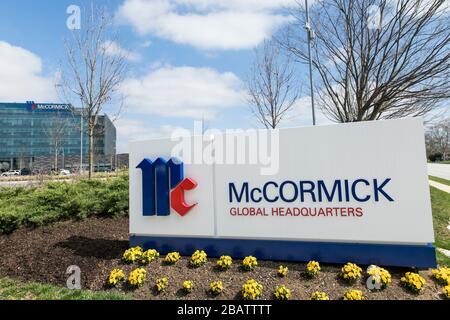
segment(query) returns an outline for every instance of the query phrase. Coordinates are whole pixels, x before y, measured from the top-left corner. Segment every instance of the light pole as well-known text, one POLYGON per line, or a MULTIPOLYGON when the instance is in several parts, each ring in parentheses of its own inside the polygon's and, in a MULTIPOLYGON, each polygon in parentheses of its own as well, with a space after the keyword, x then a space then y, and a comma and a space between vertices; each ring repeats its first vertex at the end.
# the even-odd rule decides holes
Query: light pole
POLYGON ((310 85, 311 95, 312 117, 314 127, 316 124, 315 108, 314 101, 313 78, 312 71, 312 62, 311 47, 311 43, 313 39, 313 32, 311 28, 309 13, 309 9, 308 0, 305 0, 306 22, 305 28, 307 31, 308 51, 309 69, 310 85))
POLYGON ((80 110, 80 175, 84 174, 83 173, 83 112, 84 111, 80 110))
POLYGON ((65 168, 65 154, 64 147, 60 148, 62 149, 62 166, 64 170, 65 168))

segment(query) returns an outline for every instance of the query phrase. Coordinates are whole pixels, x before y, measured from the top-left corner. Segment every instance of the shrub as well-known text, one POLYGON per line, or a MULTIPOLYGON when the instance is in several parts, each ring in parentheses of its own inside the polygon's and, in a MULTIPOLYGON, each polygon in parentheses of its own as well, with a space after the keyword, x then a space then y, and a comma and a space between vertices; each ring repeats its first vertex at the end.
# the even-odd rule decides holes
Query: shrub
POLYGON ((142 253, 140 257, 138 257, 138 260, 139 264, 144 265, 146 265, 158 258, 160 256, 159 252, 153 249, 151 249, 142 253))
POLYGON ((376 282, 380 284, 382 289, 386 288, 391 282, 392 281, 391 274, 386 269, 379 267, 375 265, 371 265, 367 270, 367 274, 373 278, 376 282))
POLYGON ((253 279, 249 279, 251 280, 246 281, 242 288, 242 296, 244 300, 255 300, 260 298, 262 294, 263 286, 253 279))
POLYGON ((194 287, 194 285, 193 281, 188 280, 183 282, 182 288, 185 293, 191 293, 194 287))
POLYGON ((179 253, 177 252, 172 252, 167 254, 164 260, 167 264, 174 264, 179 261, 181 257, 179 253))
POLYGON ((308 263, 306 267, 306 274, 307 276, 312 278, 316 276, 321 270, 321 268, 319 262, 313 261, 308 262, 308 263))
POLYGON ((6 208, 1 208, 0 211, 0 233, 4 234, 8 234, 12 232, 18 228, 23 224, 24 219, 24 215, 11 208, 8 206, 4 207, 6 208))
POLYGON ((364 300, 364 297, 362 291, 358 290, 349 290, 345 292, 344 291, 343 299, 346 300, 364 300))
POLYGON ((108 279, 108 284, 113 287, 117 285, 117 284, 125 279, 125 275, 123 270, 119 269, 115 269, 111 271, 111 272, 108 279))
POLYGON ((223 283, 220 281, 214 281, 210 283, 210 292, 214 295, 218 295, 222 293, 224 289, 223 287, 223 283))
POLYGON ((137 246, 138 247, 131 248, 126 250, 123 255, 122 260, 127 263, 132 263, 137 261, 140 260, 143 253, 143 249, 141 247, 137 246))
POLYGON ((280 265, 278 271, 278 276, 283 277, 285 277, 287 274, 289 270, 288 267, 284 267, 283 265, 280 265))
POLYGON ((400 280, 401 285, 405 287, 408 290, 412 292, 417 294, 421 292, 421 291, 424 287, 426 283, 425 279, 423 277, 416 273, 410 272, 406 272, 405 274, 400 280))
POLYGON ((310 300, 330 300, 328 294, 326 292, 322 292, 316 291, 311 294, 310 300))
POLYGON ((442 292, 443 294, 446 299, 450 299, 450 285, 446 285, 448 286, 443 287, 442 292))
POLYGON ((432 272, 433 276, 440 284, 445 285, 450 285, 450 268, 445 266, 437 269, 433 269, 432 272))
POLYGON ((194 253, 191 257, 190 262, 190 266, 195 267, 199 267, 207 262, 207 254, 202 250, 198 250, 194 252, 194 253))
POLYGON ((362 269, 358 266, 355 264, 351 263, 347 263, 341 270, 340 277, 345 281, 349 283, 353 283, 357 281, 357 280, 361 278, 362 269))
POLYGON ((129 274, 128 278, 128 282, 131 287, 139 287, 143 285, 146 279, 146 270, 142 268, 139 268, 134 270, 129 274))
POLYGON ((289 300, 291 295, 291 291, 286 286, 282 285, 283 286, 278 286, 275 288, 275 292, 274 295, 277 300, 289 300))
POLYGON ((217 263, 217 267, 222 271, 230 269, 232 264, 232 258, 229 256, 222 256, 218 259, 217 263))
POLYGON ((443 154, 438 152, 437 153, 433 153, 428 156, 430 157, 428 157, 431 162, 435 162, 440 161, 443 159, 443 154))
POLYGON ((248 256, 244 258, 243 262, 243 266, 244 270, 250 271, 255 269, 258 264, 257 260, 255 257, 251 256, 248 256))
POLYGON ((82 180, 78 182, 49 182, 41 187, 11 188, 0 188, 0 200, 2 204, 0 211, 0 233, 10 233, 23 226, 30 227, 43 226, 58 221, 70 219, 83 219, 90 216, 120 217, 128 215, 128 175, 122 176, 106 180, 82 180))
POLYGON ((164 291, 166 291, 165 290, 169 284, 168 278, 166 277, 158 279, 157 279, 155 287, 157 292, 160 293, 164 291))

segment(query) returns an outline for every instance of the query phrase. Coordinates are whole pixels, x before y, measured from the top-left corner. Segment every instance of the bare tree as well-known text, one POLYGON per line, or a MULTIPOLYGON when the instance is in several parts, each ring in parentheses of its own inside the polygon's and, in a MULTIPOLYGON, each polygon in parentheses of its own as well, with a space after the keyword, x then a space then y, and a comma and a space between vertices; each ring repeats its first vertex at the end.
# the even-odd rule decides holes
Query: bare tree
POLYGON ((255 49, 255 61, 249 77, 247 81, 247 88, 252 111, 256 118, 260 122, 267 128, 276 128, 285 117, 294 105, 299 95, 299 90, 294 78, 294 70, 289 56, 283 55, 280 51, 280 47, 269 41, 265 41, 260 48, 255 49))
POLYGON ((61 152, 63 138, 66 132, 66 129, 68 125, 68 120, 62 113, 58 111, 56 112, 52 112, 51 116, 50 123, 46 126, 44 131, 51 143, 52 152, 54 156, 54 164, 53 166, 55 170, 58 170, 58 161, 60 150, 61 152))
POLYGON ((427 154, 430 159, 441 157, 443 161, 444 160, 450 159, 450 118, 447 118, 431 126, 427 131, 425 136, 426 140, 427 154))
POLYGON ((104 111, 105 107, 113 105, 113 101, 118 104, 117 113, 121 111, 121 104, 118 92, 120 85, 124 79, 127 67, 126 56, 117 49, 117 36, 113 34, 113 28, 112 19, 104 8, 96 8, 92 7, 90 12, 86 14, 86 18, 82 20, 81 30, 74 30, 70 39, 65 42, 67 65, 68 63, 67 73, 62 73, 62 85, 66 97, 74 97, 80 101, 81 117, 86 121, 88 140, 89 178, 93 176, 94 160, 94 143, 95 129, 100 114, 104 111))
MULTIPOLYGON (((315 89, 320 107, 330 119, 339 122, 363 121, 425 115, 430 111, 441 106, 443 101, 450 97, 450 43, 449 12, 444 0, 317 0, 310 9, 311 15, 311 26, 315 34, 312 51, 315 82, 315 89)), ((296 58, 298 62, 307 63, 307 39, 304 31, 305 21, 304 8, 299 4, 292 13, 296 21, 288 27, 279 40, 296 58)))

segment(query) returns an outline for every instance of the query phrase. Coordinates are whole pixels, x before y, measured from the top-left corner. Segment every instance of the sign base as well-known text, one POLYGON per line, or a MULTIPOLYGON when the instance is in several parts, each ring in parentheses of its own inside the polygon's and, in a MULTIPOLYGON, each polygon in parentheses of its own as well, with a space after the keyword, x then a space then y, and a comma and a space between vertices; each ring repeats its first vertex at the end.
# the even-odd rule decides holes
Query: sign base
POLYGON ((315 242, 303 241, 261 240, 256 240, 205 238, 161 237, 132 235, 130 239, 130 246, 140 246, 145 249, 155 249, 164 255, 175 250, 184 256, 190 256, 197 249, 205 250, 209 257, 219 257, 223 255, 229 255, 235 259, 241 259, 247 256, 252 255, 259 259, 265 260, 307 262, 313 260, 323 263, 345 263, 350 262, 365 265, 375 264, 381 266, 415 267, 420 269, 435 268, 436 264, 435 248, 432 244, 422 245, 378 244, 348 243, 315 242))

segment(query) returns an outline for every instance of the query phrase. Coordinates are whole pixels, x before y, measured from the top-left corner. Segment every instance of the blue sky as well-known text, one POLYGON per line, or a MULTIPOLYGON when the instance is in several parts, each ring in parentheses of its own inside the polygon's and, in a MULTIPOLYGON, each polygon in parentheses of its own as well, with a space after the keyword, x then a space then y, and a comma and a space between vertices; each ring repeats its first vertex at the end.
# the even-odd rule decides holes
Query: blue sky
MULTIPOLYGON (((114 16, 121 40, 120 49, 129 53, 129 72, 123 88, 128 94, 125 103, 125 111, 117 122, 118 134, 118 152, 126 152, 128 140, 168 136, 176 128, 192 129, 194 120, 207 119, 208 128, 239 128, 260 127, 251 115, 245 97, 244 82, 253 59, 253 48, 285 25, 291 19, 281 10, 295 1, 293 0, 102 0, 95 4, 105 4, 114 16)), ((0 93, 0 101, 22 102, 28 100, 44 102, 56 102, 60 100, 55 92, 55 76, 64 57, 63 39, 70 34, 65 24, 68 17, 66 11, 69 5, 87 6, 91 1, 42 0, 38 1, 20 0, 2 0, 0 4, 0 93)), ((303 97, 285 126, 309 125, 311 121, 308 97, 303 97)), ((300 70, 305 76, 307 71, 300 70)), ((319 120, 326 121, 322 116, 319 120)))

